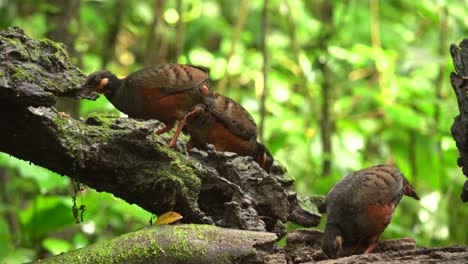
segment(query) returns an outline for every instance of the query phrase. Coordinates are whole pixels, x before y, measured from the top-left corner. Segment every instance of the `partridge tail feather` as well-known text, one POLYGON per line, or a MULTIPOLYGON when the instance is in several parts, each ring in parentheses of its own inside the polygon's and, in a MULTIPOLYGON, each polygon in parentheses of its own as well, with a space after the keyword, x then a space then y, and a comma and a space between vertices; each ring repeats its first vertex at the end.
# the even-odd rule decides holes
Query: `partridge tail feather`
POLYGON ((421 200, 416 192, 414 187, 410 184, 406 178, 404 178, 403 185, 403 194, 407 196, 412 197, 417 200, 421 200))

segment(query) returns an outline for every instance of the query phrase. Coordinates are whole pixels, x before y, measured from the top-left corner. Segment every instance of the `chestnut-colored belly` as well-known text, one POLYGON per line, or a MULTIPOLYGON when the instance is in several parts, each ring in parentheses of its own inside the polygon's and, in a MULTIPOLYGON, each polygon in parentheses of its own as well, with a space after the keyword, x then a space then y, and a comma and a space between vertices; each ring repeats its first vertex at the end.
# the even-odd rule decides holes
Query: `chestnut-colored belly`
POLYGON ((366 214, 368 221, 368 227, 367 234, 370 236, 376 235, 380 235, 390 223, 392 218, 393 213, 396 205, 392 202, 384 205, 369 205, 366 209, 366 214))

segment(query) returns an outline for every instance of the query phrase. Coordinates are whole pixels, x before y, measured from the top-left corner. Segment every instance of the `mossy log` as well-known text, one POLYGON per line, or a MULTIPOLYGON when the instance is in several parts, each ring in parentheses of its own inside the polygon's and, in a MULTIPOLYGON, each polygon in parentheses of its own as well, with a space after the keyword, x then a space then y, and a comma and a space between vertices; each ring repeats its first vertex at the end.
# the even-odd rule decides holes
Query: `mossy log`
POLYGON ((57 97, 82 99, 78 88, 86 76, 71 63, 64 47, 47 39, 41 40, 31 39, 18 27, 0 33, 0 121, 3 125, 0 131, 0 151, 4 152, 67 176, 94 189, 111 193, 130 203, 136 204, 157 215, 173 209, 183 215, 183 222, 209 224, 241 229, 273 232, 284 235, 283 223, 289 220, 304 226, 316 226, 320 220, 320 215, 302 208, 296 195, 292 190, 292 180, 288 179, 285 171, 281 166, 275 165, 271 174, 266 173, 249 157, 241 157, 233 154, 211 151, 192 151, 189 156, 179 147, 186 144, 179 142, 177 151, 167 147, 167 138, 154 135, 154 131, 160 124, 157 120, 140 121, 129 118, 94 114, 85 119, 74 119, 66 113, 59 112, 53 107, 57 97))
POLYGON ((108 241, 102 241, 85 248, 79 249, 36 262, 37 263, 143 263, 246 263, 264 263, 270 254, 274 252, 277 236, 271 233, 263 232, 247 231, 217 227, 209 225, 164 225, 145 228, 134 232, 125 234, 108 241))
MULTIPOLYGON (((458 45, 454 44, 451 45, 450 50, 455 68, 455 72, 451 72, 450 79, 451 83, 457 98, 460 114, 455 119, 451 129, 452 135, 456 142, 457 147, 460 153, 460 157, 458 160, 458 165, 462 167, 464 175, 468 177, 468 39, 464 39, 458 45)), ((468 202, 468 180, 466 180, 462 191, 461 198, 464 202, 468 202)))

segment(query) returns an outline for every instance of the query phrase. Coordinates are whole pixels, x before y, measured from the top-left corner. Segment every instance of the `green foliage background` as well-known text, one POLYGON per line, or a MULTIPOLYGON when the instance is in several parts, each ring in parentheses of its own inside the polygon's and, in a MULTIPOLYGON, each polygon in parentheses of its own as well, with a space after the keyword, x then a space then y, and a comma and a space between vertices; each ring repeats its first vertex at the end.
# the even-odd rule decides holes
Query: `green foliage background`
MULTIPOLYGON (((450 127, 459 110, 447 76, 453 69, 448 50, 450 43, 457 43, 468 34, 468 17, 465 12, 468 1, 450 0, 407 1, 401 0, 339 1, 317 0, 270 0, 268 10, 269 19, 267 35, 268 73, 264 141, 279 162, 287 166, 290 176, 296 180, 295 189, 301 194, 325 194, 342 177, 352 171, 372 165, 395 162, 414 185, 422 198, 420 203, 404 198, 383 238, 414 236, 419 246, 433 246, 468 242, 466 223, 468 207, 460 202, 459 194, 465 177, 457 166, 458 151, 450 134, 450 127), (323 133, 330 134, 331 152, 323 151, 323 133), (326 167, 326 159, 331 161, 330 171, 326 167)), ((67 47, 75 62, 86 74, 105 67, 121 77, 148 64, 169 62, 190 63, 209 67, 215 89, 237 100, 260 122, 260 100, 263 87, 262 70, 262 20, 263 0, 230 1, 226 0, 73 0, 74 6, 66 5, 67 1, 3 0, 0 4, 0 29, 15 25, 21 26, 31 37, 47 37, 67 43, 67 47), (179 36, 176 25, 182 25, 179 36), (56 35, 61 25, 65 30, 56 35), (176 5, 181 3, 182 13, 176 5)), ((78 203, 86 205, 85 222, 76 225, 71 212, 72 194, 69 179, 0 152, 0 259, 5 263, 24 262, 85 246, 147 225, 151 214, 110 195, 86 189, 77 197, 78 203)), ((116 111, 103 97, 96 101, 82 101, 75 115, 84 117, 95 111, 116 111)))

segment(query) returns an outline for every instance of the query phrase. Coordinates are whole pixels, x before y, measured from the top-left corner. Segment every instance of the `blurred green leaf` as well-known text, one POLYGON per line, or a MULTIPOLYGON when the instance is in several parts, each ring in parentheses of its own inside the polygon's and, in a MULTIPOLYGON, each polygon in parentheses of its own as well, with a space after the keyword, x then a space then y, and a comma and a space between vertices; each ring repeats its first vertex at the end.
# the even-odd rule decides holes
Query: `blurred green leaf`
MULTIPOLYGON (((22 177, 31 179, 35 180, 42 193, 45 193, 54 189, 66 189, 69 183, 69 179, 51 171, 39 166, 33 165, 29 162, 18 159, 15 158, 3 153, 0 153, 0 164, 4 165, 17 169, 19 173, 22 177)), ((23 190, 28 187, 27 181, 23 181, 25 182, 23 190)), ((31 188, 34 188, 35 186, 30 185, 31 188)), ((21 184, 21 182, 18 183, 21 184)))
POLYGON ((72 202, 71 197, 51 196, 38 196, 30 205, 19 213, 20 219, 24 230, 32 235, 32 238, 39 238, 47 235, 52 231, 75 224, 75 221, 71 212, 72 202))
POLYGON ((65 252, 69 251, 72 247, 72 246, 68 241, 60 239, 52 238, 47 238, 42 241, 42 246, 52 254, 55 255, 65 252))
POLYGON ((11 240, 11 237, 8 224, 6 219, 4 219, 0 218, 0 261, 7 256, 14 250, 14 246, 11 240))
POLYGON ((36 254, 34 250, 26 248, 16 248, 13 252, 3 259, 0 259, 2 264, 13 264, 30 262, 36 259, 36 254))
POLYGON ((426 119, 422 116, 417 113, 409 107, 396 104, 390 105, 384 105, 384 110, 390 120, 404 127, 409 128, 418 129, 424 127, 426 119))

